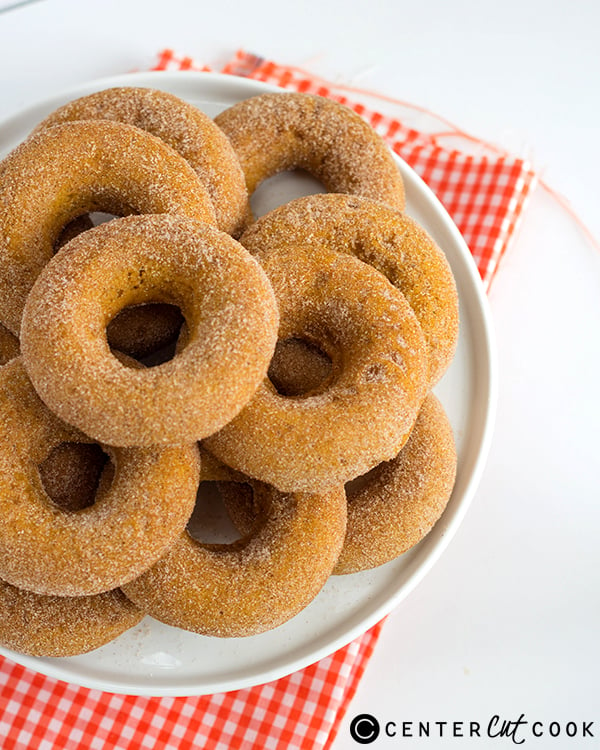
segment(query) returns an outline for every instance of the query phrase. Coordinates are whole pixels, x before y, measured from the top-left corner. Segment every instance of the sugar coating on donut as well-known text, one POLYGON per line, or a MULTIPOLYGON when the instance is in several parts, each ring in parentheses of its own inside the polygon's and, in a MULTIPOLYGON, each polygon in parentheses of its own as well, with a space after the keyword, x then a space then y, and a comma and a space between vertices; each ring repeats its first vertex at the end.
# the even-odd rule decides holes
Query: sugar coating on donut
POLYGON ((160 139, 136 127, 122 123, 96 120, 64 123, 34 134, 12 151, 0 164, 0 321, 18 335, 25 300, 38 274, 55 252, 55 245, 63 228, 76 217, 91 211, 102 211, 118 215, 135 213, 152 214, 177 214, 214 224, 215 216, 210 197, 194 171, 185 159, 160 139))
POLYGON ((235 483, 220 484, 221 493, 254 492, 254 501, 258 510, 255 525, 248 535, 237 542, 228 545, 202 544, 186 533, 157 564, 135 581, 125 586, 125 594, 152 616, 165 623, 203 634, 221 637, 240 637, 258 634, 284 623, 309 604, 326 582, 336 561, 344 537, 346 513, 343 487, 318 495, 302 494, 292 495, 279 493, 273 489, 253 483, 252 487, 235 483))
POLYGON ((302 397, 287 397, 278 393, 267 378, 245 408, 221 430, 204 441, 204 447, 228 466, 287 492, 316 492, 345 482, 396 455, 407 438, 427 389, 427 361, 424 335, 406 299, 382 274, 354 257, 323 248, 297 246, 257 255, 272 285, 280 310, 279 339, 298 338, 312 342, 330 357, 333 371, 327 387, 302 397))
POLYGON ((279 172, 297 168, 304 169, 320 180, 328 191, 367 196, 400 210, 406 207, 403 180, 389 148, 372 127, 348 107, 323 97, 302 93, 283 92, 262 94, 240 102, 220 113, 214 120, 229 138, 245 173, 248 190, 251 194, 263 180, 279 172))
MULTIPOLYGON (((377 567, 397 558, 413 547, 429 533, 444 511, 450 498, 456 477, 457 457, 452 429, 441 403, 431 391, 424 401, 407 443, 394 459, 380 464, 368 472, 345 485, 348 509, 347 526, 344 544, 333 572, 334 575, 353 573, 377 567)), ((241 534, 248 534, 256 520, 256 509, 250 498, 240 493, 224 496, 227 511, 233 523, 241 534)))
POLYGON ((367 198, 330 193, 303 197, 276 208, 251 225, 240 240, 247 249, 261 259, 285 246, 301 245, 306 248, 324 247, 354 255, 383 273, 404 295, 413 309, 427 341, 430 371, 429 382, 430 388, 439 381, 451 362, 456 349, 459 332, 459 309, 456 285, 450 265, 444 253, 429 234, 412 218, 367 198))
POLYGON ((45 596, 12 586, 0 580, 0 644, 4 647, 26 654, 41 657, 66 657, 86 653, 104 645, 139 623, 145 614, 118 589, 93 596, 45 596))
POLYGON ((68 121, 104 119, 127 123, 142 129, 161 139, 183 156, 194 169, 210 195, 214 206, 218 228, 234 236, 239 236, 246 224, 249 212, 248 197, 243 173, 236 155, 228 139, 210 117, 191 104, 172 94, 155 89, 138 87, 118 87, 100 91, 67 103, 52 113, 39 124, 34 132, 68 121))
POLYGON ((89 438, 63 423, 48 410, 35 393, 19 357, 0 368, 0 579, 18 587, 46 595, 73 596, 98 594, 117 587, 138 575, 159 559, 184 529, 194 506, 199 473, 199 460, 196 445, 180 445, 162 449, 111 449, 112 481, 100 481, 95 503, 78 511, 68 511, 58 507, 44 490, 38 467, 55 447, 67 442, 89 442, 89 438))
POLYGON ((216 431, 241 410, 264 378, 276 341, 278 321, 277 305, 268 279, 255 259, 230 236, 205 224, 165 214, 127 217, 104 224, 77 237, 45 266, 29 296, 23 318, 21 346, 29 375, 42 399, 65 421, 76 426, 95 439, 110 445, 155 445, 199 440, 216 431), (135 370, 120 363, 109 350, 105 332, 110 320, 127 305, 164 301, 180 307, 190 333, 186 344, 172 359, 156 367, 135 370))
POLYGON ((452 429, 441 403, 431 392, 424 401, 408 441, 397 456, 390 461, 379 465, 366 476, 346 487, 348 502, 348 522, 345 542, 333 574, 345 574, 373 568, 395 559, 418 543, 432 528, 442 514, 450 498, 456 477, 457 457, 452 429))

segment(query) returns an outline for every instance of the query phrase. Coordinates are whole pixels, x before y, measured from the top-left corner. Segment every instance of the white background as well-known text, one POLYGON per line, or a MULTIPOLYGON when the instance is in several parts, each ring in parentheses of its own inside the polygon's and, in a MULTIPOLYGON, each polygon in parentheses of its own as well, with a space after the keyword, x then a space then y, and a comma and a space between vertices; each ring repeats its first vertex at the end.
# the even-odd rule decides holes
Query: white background
MULTIPOLYGON (((529 725, 518 733, 532 749, 600 747, 599 654, 600 486, 599 473, 600 253, 547 189, 540 186, 533 197, 517 237, 507 255, 490 294, 501 362, 499 412, 490 457, 471 511, 443 557, 416 590, 391 614, 335 743, 335 750, 360 747, 349 737, 349 722, 357 713, 373 713, 382 722, 408 722, 430 721, 434 738, 380 737, 371 748, 412 748, 489 747, 490 740, 440 738, 435 722, 462 722, 465 735, 472 720, 485 728, 493 715, 516 721, 522 713, 529 725), (562 723, 561 737, 534 739, 527 730, 535 720, 562 723), (594 739, 567 740, 563 731, 567 722, 594 722, 594 739)), ((433 110, 468 131, 530 159, 546 185, 565 196, 596 237, 600 237, 600 46, 600 6, 593 0, 506 0, 502 3, 462 0, 446 3, 427 0, 321 0, 301 11, 298 4, 232 2, 40 0, 0 15, 0 117, 85 80, 151 67, 157 51, 167 46, 219 67, 239 46, 284 63, 303 66, 332 79, 374 89, 433 110)), ((507 737, 493 746, 512 745, 507 737)))

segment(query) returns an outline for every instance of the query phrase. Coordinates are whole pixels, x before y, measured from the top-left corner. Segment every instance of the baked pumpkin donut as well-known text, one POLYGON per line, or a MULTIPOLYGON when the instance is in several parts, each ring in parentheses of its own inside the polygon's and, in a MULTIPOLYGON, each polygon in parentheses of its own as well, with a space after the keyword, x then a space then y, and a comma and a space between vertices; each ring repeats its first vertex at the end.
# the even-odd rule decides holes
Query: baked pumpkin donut
POLYGON ((317 248, 322 246, 354 255, 383 273, 403 294, 413 309, 427 341, 430 367, 429 386, 437 383, 453 358, 457 343, 459 327, 459 314, 457 290, 451 268, 443 252, 425 230, 412 218, 366 198, 335 194, 318 194, 297 199, 275 209, 259 219, 244 233, 241 241, 248 250, 262 259, 269 250, 275 252, 283 245, 301 245, 306 248, 317 248))
POLYGON ((197 108, 172 94, 151 88, 131 87, 118 87, 100 91, 69 102, 52 113, 38 125, 35 132, 65 122, 79 120, 109 120, 126 123, 142 129, 161 139, 181 154, 193 168, 209 193, 214 206, 217 225, 221 230, 238 237, 245 227, 249 213, 248 197, 243 173, 236 155, 228 139, 212 119, 197 108))
POLYGON ((21 653, 39 657, 66 657, 86 653, 106 644, 140 622, 145 615, 118 589, 93 596, 45 596, 12 586, 0 580, 0 645, 21 653))
POLYGON ((252 494, 256 521, 251 531, 243 538, 231 544, 207 544, 196 541, 186 532, 161 560, 141 576, 124 587, 126 596, 153 617, 167 624, 202 634, 220 637, 238 637, 254 635, 271 629, 287 621, 310 603, 326 582, 334 566, 344 538, 346 514, 345 496, 342 487, 320 494, 284 494, 259 483, 243 484, 219 483, 221 494, 246 492, 252 494))
POLYGON ((334 570, 335 574, 351 573, 376 567, 396 558, 417 544, 431 529, 440 517, 449 501, 455 481, 457 458, 452 429, 441 403, 431 392, 424 401, 408 441, 395 458, 378 466, 360 480, 345 487, 348 503, 348 526, 343 548, 334 570))
POLYGON ((256 260, 234 239, 215 228, 184 218, 164 214, 124 217, 99 226, 75 238, 44 267, 27 300, 22 323, 21 348, 28 373, 40 397, 60 418, 101 442, 115 446, 144 446, 197 441, 221 428, 243 408, 265 376, 277 337, 278 312, 271 286, 256 260), (181 310, 187 326, 187 342, 171 360, 151 368, 131 368, 115 357, 107 344, 106 329, 111 320, 125 307, 151 302, 176 304, 181 310))
MULTIPOLYGON (((441 403, 433 393, 429 393, 422 406, 408 441, 397 456, 389 462, 383 462, 368 473, 347 484, 345 489, 348 506, 347 527, 345 541, 332 574, 348 574, 377 567, 398 557, 418 543, 432 528, 443 512, 450 498, 455 481, 457 458, 452 429, 441 403)), ((225 507, 236 528, 243 534, 248 533, 255 522, 255 510, 249 497, 240 493, 224 496, 225 507)))
POLYGON ((355 257, 324 248, 288 247, 257 255, 273 287, 280 311, 279 340, 299 338, 325 352, 332 363, 330 375, 320 388, 297 398, 280 395, 270 381, 265 379, 252 399, 233 420, 203 442, 205 448, 228 466, 286 492, 315 492, 344 483, 396 455, 406 440, 427 390, 427 363, 424 335, 406 298, 381 274, 355 257))
POLYGON ((366 196, 400 210, 405 206, 404 183, 391 152, 381 137, 357 114, 348 107, 323 97, 304 93, 278 92, 258 95, 240 102, 220 113, 214 120, 231 142, 244 171, 248 190, 251 195, 262 181, 280 172, 297 168, 305 170, 321 181, 328 191, 366 196))
POLYGON ((161 557, 184 529, 194 506, 199 473, 199 460, 196 445, 180 445, 159 449, 105 449, 111 458, 111 471, 103 474, 94 504, 74 512, 58 508, 44 489, 38 467, 59 444, 77 442, 89 443, 90 439, 63 423, 48 410, 35 393, 19 357, 0 368, 0 579, 14 586, 45 595, 70 596, 92 595, 113 589, 136 577, 161 557))
POLYGON ((207 192, 194 171, 182 157, 161 140, 131 125, 101 120, 64 123, 34 134, 15 149, 0 164, 0 321, 18 335, 25 300, 38 274, 55 253, 55 245, 63 228, 73 219, 88 212, 101 211, 117 215, 136 213, 151 214, 179 214, 214 224, 214 210, 207 192))

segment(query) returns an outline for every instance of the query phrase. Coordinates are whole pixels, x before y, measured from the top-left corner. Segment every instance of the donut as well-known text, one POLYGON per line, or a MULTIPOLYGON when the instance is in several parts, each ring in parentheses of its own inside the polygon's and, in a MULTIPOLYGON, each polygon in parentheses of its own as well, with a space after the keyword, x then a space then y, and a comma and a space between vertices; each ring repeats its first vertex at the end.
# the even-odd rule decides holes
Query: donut
POLYGON ((430 392, 424 401, 408 441, 395 458, 378 466, 367 475, 346 488, 348 504, 348 525, 344 545, 334 570, 334 574, 346 574, 377 567, 396 558, 417 544, 432 528, 442 514, 450 498, 456 477, 457 456, 452 429, 442 405, 434 394, 430 392))
POLYGON ((319 495, 309 493, 285 494, 263 484, 250 481, 247 483, 219 483, 221 494, 250 492, 256 512, 256 523, 246 536, 230 544, 208 544, 197 541, 186 531, 163 558, 145 573, 124 587, 125 595, 155 619, 186 630, 216 637, 241 637, 255 635, 283 624, 310 603, 321 589, 330 575, 342 545, 345 531, 346 503, 342 486, 319 495))
POLYGON ((307 248, 315 248, 323 246, 354 255, 383 273, 403 294, 413 309, 423 331, 428 345, 430 374, 429 381, 430 388, 437 383, 446 370, 454 355, 458 339, 459 323, 458 295, 452 271, 444 253, 424 229, 412 218, 367 198, 336 194, 318 194, 297 199, 275 209, 250 226, 241 239, 242 244, 252 253, 262 258, 267 249, 275 250, 283 245, 301 245, 307 248))
POLYGON ((199 473, 198 451, 194 444, 148 449, 113 449, 103 446, 111 460, 100 481, 95 503, 78 511, 68 511, 54 504, 44 489, 38 468, 56 447, 64 443, 91 442, 89 438, 63 423, 47 409, 35 392, 19 356, 0 369, 0 579, 14 586, 44 595, 69 596, 93 595, 111 590, 136 577, 158 560, 183 531, 194 506, 199 473))
POLYGON ((0 645, 18 652, 38 657, 67 657, 86 653, 106 644, 140 622, 144 615, 119 589, 91 596, 48 596, 36 594, 0 581, 0 645))
POLYGON ((34 134, 9 154, 0 165, 0 321, 18 336, 25 300, 38 274, 55 252, 55 244, 62 230, 72 219, 91 211, 101 211, 118 215, 136 213, 150 214, 173 213, 214 224, 214 209, 206 190, 189 164, 163 141, 131 125, 101 120, 64 123, 34 134))
POLYGON ((320 181, 329 192, 368 196, 401 211, 405 206, 404 183, 391 152, 381 137, 360 116, 344 105, 322 97, 304 93, 280 92, 261 94, 238 103, 220 113, 214 120, 231 141, 245 174, 247 190, 251 195, 262 181, 280 172, 297 168, 307 171, 320 181))
POLYGON ((40 397, 56 415, 99 442, 122 447, 194 442, 218 430, 242 409, 265 376, 276 341, 278 320, 277 306, 270 284, 256 260, 233 238, 211 226, 182 217, 163 214, 125 217, 99 226, 75 238, 44 267, 28 297, 23 317, 21 348, 28 373, 40 397), (150 302, 175 304, 181 309, 188 331, 187 343, 172 359, 154 368, 132 368, 122 363, 110 350, 105 333, 108 323, 125 307, 150 302))
MULTIPOLYGON (((393 460, 380 464, 369 472, 347 484, 345 490, 347 501, 347 524, 345 541, 333 571, 334 575, 353 573, 378 567, 398 557, 416 545, 431 530, 442 514, 450 498, 455 481, 457 458, 452 428, 441 404, 433 393, 429 393, 423 404, 407 443, 393 460)), ((241 494, 224 496, 226 510, 236 528, 243 534, 248 533, 255 521, 255 510, 249 498, 241 494)))
MULTIPOLYGON (((106 332, 109 346, 114 350, 141 361, 153 355, 158 356, 165 350, 174 345, 179 334, 183 320, 179 309, 172 305, 155 303, 127 308, 110 322, 106 332)), ((93 228, 94 224, 89 215, 85 214, 70 222, 62 231, 55 245, 56 250, 60 249, 81 232, 93 228)))
POLYGON ((38 125, 35 132, 64 122, 84 120, 108 120, 126 123, 144 130, 161 139, 178 152, 193 168, 209 193, 215 210, 217 226, 222 230, 234 236, 239 236, 246 224, 249 212, 248 196, 245 185, 244 175, 236 155, 228 139, 212 119, 197 108, 172 94, 151 88, 129 87, 119 87, 104 90, 73 100, 53 112, 38 125))
POLYGON ((286 492, 318 492, 348 481, 396 455, 408 437, 427 389, 427 361, 424 335, 406 298, 381 273, 354 257, 325 248, 308 248, 300 245, 257 254, 277 298, 280 314, 279 340, 302 339, 328 355, 331 362, 331 374, 318 390, 297 398, 280 395, 267 377, 241 412, 215 434, 202 441, 205 448, 227 466, 286 492))
POLYGON ((5 364, 15 357, 18 356, 20 351, 18 338, 0 323, 0 366, 5 364))

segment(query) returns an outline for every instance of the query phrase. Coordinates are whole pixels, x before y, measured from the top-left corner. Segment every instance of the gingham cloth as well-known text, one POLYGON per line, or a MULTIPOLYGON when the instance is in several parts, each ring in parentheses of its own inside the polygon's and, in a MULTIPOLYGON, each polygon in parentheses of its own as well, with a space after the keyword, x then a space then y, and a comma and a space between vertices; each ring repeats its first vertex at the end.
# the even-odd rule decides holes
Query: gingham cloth
MULTIPOLYGON (((315 664, 279 680, 248 689, 200 697, 156 698, 112 694, 57 681, 0 657, 0 750, 78 750, 147 750, 180 749, 229 750, 234 747, 270 749, 278 748, 318 750, 330 746, 375 646, 382 624, 378 624, 353 642, 315 664)), ((319 80, 304 71, 276 64, 240 50, 222 72, 253 78, 289 89, 325 95, 351 106, 376 128, 393 149, 419 173, 449 210, 473 254, 485 285, 488 289, 518 222, 535 181, 535 174, 525 161, 486 147, 476 154, 443 145, 450 138, 459 138, 465 148, 474 140, 455 130, 418 130, 390 114, 383 114, 366 104, 378 101, 397 111, 400 104, 365 92, 349 101, 347 88, 319 80)), ((153 70, 209 70, 190 58, 162 51, 153 70)), ((411 107, 400 105, 409 120, 411 107)))

